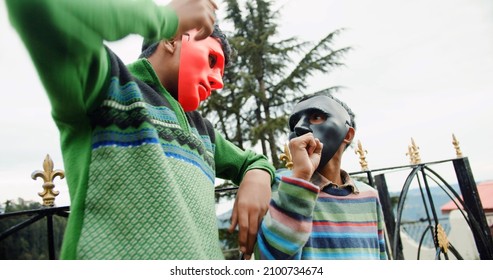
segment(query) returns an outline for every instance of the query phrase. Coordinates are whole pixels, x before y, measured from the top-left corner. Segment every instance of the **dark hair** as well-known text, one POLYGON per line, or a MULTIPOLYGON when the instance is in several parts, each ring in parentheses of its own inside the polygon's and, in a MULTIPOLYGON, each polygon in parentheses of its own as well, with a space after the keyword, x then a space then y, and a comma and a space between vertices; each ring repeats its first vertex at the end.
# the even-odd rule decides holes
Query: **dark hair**
MULTIPOLYGON (((221 47, 223 51, 225 59, 225 67, 228 66, 232 58, 232 49, 226 37, 226 36, 216 23, 214 24, 214 28, 212 33, 209 37, 220 39, 221 47)), ((143 58, 143 57, 147 58, 154 53, 160 41, 157 41, 148 39, 144 39, 142 46, 141 53, 139 58, 143 58)))

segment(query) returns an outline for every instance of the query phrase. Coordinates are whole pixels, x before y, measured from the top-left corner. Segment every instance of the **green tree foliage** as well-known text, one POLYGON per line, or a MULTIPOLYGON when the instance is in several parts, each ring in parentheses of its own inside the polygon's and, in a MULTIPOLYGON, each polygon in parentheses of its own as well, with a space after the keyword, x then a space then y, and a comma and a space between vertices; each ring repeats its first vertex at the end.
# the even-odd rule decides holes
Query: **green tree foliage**
MULTIPOLYGON (((288 132, 287 118, 288 112, 296 100, 306 95, 305 85, 306 79, 318 73, 327 73, 335 68, 343 65, 341 59, 350 49, 349 47, 338 49, 333 48, 334 39, 342 30, 333 31, 316 43, 300 42, 295 38, 276 40, 277 32, 277 25, 276 21, 279 16, 279 11, 272 11, 272 1, 256 0, 252 1, 224 0, 226 7, 226 16, 224 20, 232 22, 235 30, 229 34, 229 39, 236 53, 233 64, 225 71, 224 80, 225 86, 223 90, 212 93, 211 97, 203 104, 203 113, 214 121, 216 128, 220 130, 225 137, 242 148, 246 148, 259 145, 263 153, 271 159, 275 167, 279 168, 281 164, 278 156, 284 143, 279 143, 279 139, 285 139, 288 132), (293 57, 302 57, 297 63, 293 62, 293 57)), ((329 91, 336 91, 341 87, 336 86, 325 89, 329 91)))
MULTIPOLYGON (((22 229, 10 235, 4 239, 0 240, 0 259, 9 260, 44 260, 49 259, 48 238, 46 217, 45 217, 22 229)), ((19 198, 17 203, 9 200, 5 202, 5 213, 21 212, 26 210, 39 209, 43 208, 40 203, 28 201, 19 198)), ((54 238, 55 256, 59 256, 59 251, 63 238, 64 231, 66 226, 66 218, 57 216, 53 216, 53 230, 54 238)), ((28 215, 20 215, 5 217, 0 216, 0 234, 13 227, 33 217, 33 213, 28 215)))

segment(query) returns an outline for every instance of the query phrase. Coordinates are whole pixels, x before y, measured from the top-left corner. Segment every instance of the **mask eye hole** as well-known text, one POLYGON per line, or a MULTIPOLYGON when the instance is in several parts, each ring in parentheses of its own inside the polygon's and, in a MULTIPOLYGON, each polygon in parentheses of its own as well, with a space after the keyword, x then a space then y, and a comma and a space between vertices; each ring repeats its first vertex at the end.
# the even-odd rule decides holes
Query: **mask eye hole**
POLYGON ((209 66, 211 69, 215 67, 217 63, 217 56, 213 54, 209 54, 209 66))
POLYGON ((327 119, 327 115, 323 113, 319 112, 315 112, 310 115, 310 123, 313 124, 319 124, 325 122, 327 119))

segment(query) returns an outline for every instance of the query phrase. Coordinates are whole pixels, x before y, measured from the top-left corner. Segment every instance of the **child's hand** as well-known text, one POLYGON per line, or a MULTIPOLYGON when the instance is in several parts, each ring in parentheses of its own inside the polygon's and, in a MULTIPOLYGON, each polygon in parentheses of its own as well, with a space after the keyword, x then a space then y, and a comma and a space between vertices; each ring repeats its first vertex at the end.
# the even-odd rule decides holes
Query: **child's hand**
POLYGON ((321 158, 321 154, 323 146, 319 139, 314 137, 312 133, 308 133, 301 136, 291 139, 289 143, 289 149, 291 154, 293 165, 293 177, 303 179, 309 181, 319 164, 321 158))
POLYGON ((195 40, 201 40, 210 36, 213 32, 215 19, 215 11, 218 7, 216 3, 212 0, 173 0, 167 5, 176 12, 179 22, 178 29, 175 38, 190 30, 195 29, 200 30, 195 36, 195 40))

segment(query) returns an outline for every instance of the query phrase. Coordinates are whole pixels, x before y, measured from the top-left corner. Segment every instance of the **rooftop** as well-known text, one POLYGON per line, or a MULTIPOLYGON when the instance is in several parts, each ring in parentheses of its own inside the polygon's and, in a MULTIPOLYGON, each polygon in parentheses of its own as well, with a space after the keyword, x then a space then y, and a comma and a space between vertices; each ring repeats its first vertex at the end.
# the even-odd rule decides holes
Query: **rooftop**
MULTIPOLYGON (((492 212, 493 214, 493 181, 484 181, 486 182, 482 182, 477 185, 478 193, 485 213, 492 212)), ((444 204, 441 208, 442 214, 447 214, 451 211, 457 209, 457 207, 451 199, 448 203, 444 204)))

